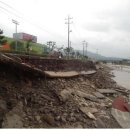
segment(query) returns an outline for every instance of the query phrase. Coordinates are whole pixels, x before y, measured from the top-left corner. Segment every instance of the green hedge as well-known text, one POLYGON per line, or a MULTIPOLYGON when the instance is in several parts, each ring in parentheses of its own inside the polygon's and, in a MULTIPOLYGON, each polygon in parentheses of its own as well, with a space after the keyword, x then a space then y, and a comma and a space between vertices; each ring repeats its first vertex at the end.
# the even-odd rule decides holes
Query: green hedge
MULTIPOLYGON (((29 42, 29 46, 33 49, 29 51, 31 52, 30 53, 36 54, 40 54, 41 56, 41 54, 46 55, 47 53, 47 46, 43 44, 37 43, 29 42)), ((27 52, 27 44, 28 42, 27 41, 19 40, 17 42, 17 51, 22 52, 27 52)), ((5 38, 10 45, 11 47, 11 51, 15 52, 16 50, 15 49, 16 43, 14 39, 13 38, 5 37, 5 38)))

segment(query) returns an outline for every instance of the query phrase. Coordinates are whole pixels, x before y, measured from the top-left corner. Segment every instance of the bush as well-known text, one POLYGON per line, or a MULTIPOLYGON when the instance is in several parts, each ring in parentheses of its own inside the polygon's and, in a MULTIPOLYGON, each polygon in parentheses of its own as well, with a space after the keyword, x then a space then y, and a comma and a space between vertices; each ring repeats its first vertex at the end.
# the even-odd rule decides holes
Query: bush
MULTIPOLYGON (((18 51, 22 52, 26 50, 24 46, 24 43, 20 41, 17 41, 17 51, 18 51)), ((13 41, 13 43, 12 41, 10 45, 12 50, 16 50, 16 41, 13 41)))

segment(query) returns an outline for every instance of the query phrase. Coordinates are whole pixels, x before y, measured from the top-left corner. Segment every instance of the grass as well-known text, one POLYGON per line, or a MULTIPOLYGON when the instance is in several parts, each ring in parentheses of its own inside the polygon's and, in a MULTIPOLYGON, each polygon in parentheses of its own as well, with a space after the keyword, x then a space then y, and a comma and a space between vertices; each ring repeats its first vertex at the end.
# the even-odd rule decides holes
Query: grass
MULTIPOLYGON (((29 44, 31 45, 29 46, 33 49, 29 52, 31 53, 38 54, 42 55, 40 54, 46 54, 47 46, 43 44, 31 42, 29 44)), ((13 41, 14 43, 15 41, 15 39, 7 37, 4 38, 8 41, 6 42, 11 45, 13 41)), ((23 45, 24 48, 26 51, 27 41, 22 40, 19 40, 23 45)), ((12 49, 11 50, 12 52, 12 49)))

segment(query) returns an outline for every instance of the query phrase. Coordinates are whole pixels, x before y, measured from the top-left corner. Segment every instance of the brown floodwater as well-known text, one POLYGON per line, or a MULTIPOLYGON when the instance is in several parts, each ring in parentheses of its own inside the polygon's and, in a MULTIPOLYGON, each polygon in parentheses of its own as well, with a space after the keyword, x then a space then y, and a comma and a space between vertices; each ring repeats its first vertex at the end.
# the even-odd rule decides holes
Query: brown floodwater
POLYGON ((117 82, 117 84, 122 86, 130 90, 130 68, 128 67, 129 68, 123 67, 121 68, 113 68, 115 69, 111 72, 113 72, 115 76, 113 79, 117 82))

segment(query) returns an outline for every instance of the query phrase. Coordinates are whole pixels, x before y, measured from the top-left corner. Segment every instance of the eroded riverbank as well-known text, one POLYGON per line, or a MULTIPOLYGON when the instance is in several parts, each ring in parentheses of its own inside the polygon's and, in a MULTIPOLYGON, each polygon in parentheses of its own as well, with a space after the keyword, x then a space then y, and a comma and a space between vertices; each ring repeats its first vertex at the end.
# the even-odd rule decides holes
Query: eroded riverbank
MULTIPOLYGON (((118 87, 113 79, 111 79, 110 68, 101 64, 97 64, 93 62, 81 65, 79 69, 84 69, 85 65, 87 71, 88 70, 96 68, 96 73, 89 75, 80 75, 76 77, 66 78, 49 78, 39 74, 39 67, 35 72, 33 68, 25 71, 25 66, 22 66, 21 63, 14 62, 14 58, 11 63, 8 61, 12 58, 4 59, 7 58, 6 56, 1 60, 0 79, 0 104, 0 116, 1 118, 0 123, 0 127, 5 128, 119 128, 121 127, 114 118, 111 113, 112 104, 114 99, 120 95, 121 95, 127 99, 129 91, 124 88, 118 87), (89 66, 87 68, 86 64, 89 66), (9 65, 11 66, 9 70, 9 65), (19 68, 19 64, 21 65, 19 68)), ((44 70, 47 68, 43 65, 42 68, 44 70)), ((34 67, 38 67, 38 61, 36 66, 34 67)), ((75 66, 72 68, 70 68, 75 70, 75 66)), ((51 67, 48 66, 49 71, 51 67)), ((52 63, 47 63, 49 65, 52 63)), ((79 61, 76 62, 79 63, 79 61)))

